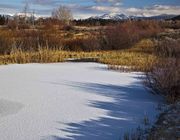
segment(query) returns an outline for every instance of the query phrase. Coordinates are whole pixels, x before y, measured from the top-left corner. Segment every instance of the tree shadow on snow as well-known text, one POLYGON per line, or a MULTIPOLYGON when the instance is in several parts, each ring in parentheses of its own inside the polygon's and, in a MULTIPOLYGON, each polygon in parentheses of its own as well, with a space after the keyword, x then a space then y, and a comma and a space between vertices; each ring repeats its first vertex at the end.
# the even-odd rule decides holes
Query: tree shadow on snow
MULTIPOLYGON (((156 104, 159 100, 159 97, 149 94, 139 82, 130 84, 129 86, 120 86, 108 84, 108 85, 104 84, 92 83, 84 83, 70 82, 66 84, 78 90, 84 90, 87 92, 100 95, 111 98, 113 101, 98 101, 95 99, 89 101, 88 106, 95 108, 102 109, 108 112, 106 116, 102 116, 97 119, 93 119, 81 122, 82 123, 70 123, 66 124, 68 128, 62 129, 58 129, 59 131, 68 132, 67 138, 63 138, 56 136, 50 136, 50 140, 120 140, 125 132, 130 131, 134 128, 136 128, 139 124, 143 123, 143 118, 146 113, 150 118, 154 116, 154 109, 156 108, 156 104)), ((57 122, 60 123, 62 122, 57 122)))

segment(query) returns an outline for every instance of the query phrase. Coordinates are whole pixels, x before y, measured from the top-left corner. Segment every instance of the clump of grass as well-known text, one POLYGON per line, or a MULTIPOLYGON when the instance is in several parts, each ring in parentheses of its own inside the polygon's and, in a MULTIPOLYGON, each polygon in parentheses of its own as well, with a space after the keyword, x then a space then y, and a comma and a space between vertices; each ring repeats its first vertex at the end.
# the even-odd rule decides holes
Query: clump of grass
POLYGON ((156 59, 156 56, 153 54, 154 50, 154 43, 152 40, 148 39, 143 39, 132 47, 133 48, 117 51, 111 51, 107 53, 103 53, 105 54, 100 58, 100 62, 107 64, 108 64, 110 69, 121 70, 125 68, 125 71, 129 69, 129 70, 138 71, 148 71, 150 67, 156 59))
POLYGON ((155 59, 154 55, 148 55, 140 53, 127 52, 123 52, 119 51, 121 52, 113 52, 109 54, 108 54, 104 57, 100 58, 100 62, 110 65, 110 67, 113 69, 118 67, 116 66, 128 66, 132 69, 130 70, 145 71, 147 68, 147 62, 151 62, 155 59))
POLYGON ((155 48, 155 42, 151 39, 143 39, 141 40, 135 44, 132 48, 129 49, 129 51, 134 52, 138 52, 142 53, 151 54, 154 52, 155 48))
POLYGON ((0 57, 0 62, 1 64, 18 63, 45 63, 56 62, 60 62, 64 61, 64 60, 66 56, 63 52, 53 50, 45 49, 40 49, 39 51, 33 52, 24 52, 20 49, 15 49, 17 50, 13 50, 9 55, 4 55, 0 57))

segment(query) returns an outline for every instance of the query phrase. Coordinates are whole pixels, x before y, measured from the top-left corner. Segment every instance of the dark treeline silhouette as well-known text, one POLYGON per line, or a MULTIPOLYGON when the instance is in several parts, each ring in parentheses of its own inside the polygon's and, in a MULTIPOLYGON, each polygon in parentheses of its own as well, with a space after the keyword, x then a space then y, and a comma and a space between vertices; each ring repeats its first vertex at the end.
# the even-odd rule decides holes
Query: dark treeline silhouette
POLYGON ((73 23, 78 26, 103 26, 111 24, 123 22, 124 21, 110 20, 112 19, 107 20, 109 19, 96 19, 88 18, 90 19, 85 19, 73 20, 73 23))
POLYGON ((0 25, 4 25, 8 23, 8 17, 7 17, 4 15, 0 15, 0 25))
POLYGON ((171 20, 176 21, 176 20, 180 20, 180 15, 177 16, 172 18, 171 20))

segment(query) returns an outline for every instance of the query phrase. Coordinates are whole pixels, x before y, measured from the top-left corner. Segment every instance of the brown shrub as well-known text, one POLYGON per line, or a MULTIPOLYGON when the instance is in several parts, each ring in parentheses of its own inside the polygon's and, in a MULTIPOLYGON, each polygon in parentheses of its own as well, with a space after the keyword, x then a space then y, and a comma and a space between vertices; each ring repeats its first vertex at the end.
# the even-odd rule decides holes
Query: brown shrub
MULTIPOLYGON (((132 33, 137 33, 136 32, 132 30, 135 30, 134 27, 129 28, 125 27, 129 25, 126 24, 119 24, 113 27, 113 26, 108 27, 106 31, 105 32, 105 42, 107 43, 103 45, 107 45, 105 47, 105 49, 110 49, 108 50, 114 49, 112 50, 121 49, 127 48, 132 45, 132 43, 134 40, 135 39, 132 33)), ((136 36, 138 34, 135 34, 135 35, 136 36)))
POLYGON ((128 22, 121 23, 113 26, 109 26, 105 31, 105 37, 104 41, 105 49, 112 49, 114 50, 128 48, 132 46, 132 44, 136 43, 137 42, 143 38, 146 38, 154 36, 161 31, 161 29, 158 23, 159 22, 151 21, 126 21, 128 22))
POLYGON ((18 49, 22 49, 24 51, 30 51, 37 50, 39 42, 40 39, 42 34, 40 32, 32 30, 33 31, 29 30, 19 30, 15 32, 14 31, 15 43, 15 47, 18 49))
POLYGON ((170 58, 165 58, 161 60, 159 60, 152 66, 151 71, 147 72, 146 74, 147 78, 146 83, 150 89, 151 88, 154 92, 164 95, 165 95, 168 101, 172 102, 176 101, 180 99, 180 59, 170 58))
POLYGON ((64 50, 75 51, 94 51, 101 50, 101 45, 100 47, 99 39, 94 36, 91 36, 87 38, 79 38, 71 39, 64 41, 64 50))
POLYGON ((175 21, 170 20, 168 21, 161 21, 160 24, 162 28, 165 28, 168 29, 166 28, 171 29, 180 29, 180 21, 179 20, 175 20, 175 21))
POLYGON ((135 23, 137 27, 137 32, 141 38, 147 38, 156 36, 157 34, 163 31, 163 29, 161 27, 159 22, 158 21, 150 20, 146 20, 144 21, 136 21, 135 23))
POLYGON ((70 31, 75 29, 74 28, 72 25, 67 25, 65 24, 62 29, 66 31, 70 31))
POLYGON ((87 38, 88 39, 83 40, 83 49, 82 47, 83 51, 97 51, 101 50, 101 47, 99 42, 99 38, 98 38, 95 36, 91 36, 87 38))
POLYGON ((54 34, 51 32, 42 31, 36 30, 20 30, 16 32, 16 36, 18 36, 18 38, 16 38, 16 43, 17 48, 21 48, 24 51, 36 51, 40 48, 38 47, 44 48, 57 49, 62 50, 62 44, 61 37, 57 36, 59 35, 54 34))
POLYGON ((1 31, 0 34, 0 54, 9 54, 14 43, 13 35, 12 32, 6 31, 1 31))
POLYGON ((155 46, 155 51, 156 55, 163 57, 180 57, 180 39, 175 39, 177 40, 169 38, 165 38, 164 40, 158 41, 156 47, 155 46))
POLYGON ((24 24, 19 24, 18 27, 18 29, 30 29, 30 25, 28 24, 22 23, 24 24))
POLYGON ((83 41, 83 39, 77 38, 75 39, 70 39, 63 42, 64 48, 64 50, 73 51, 82 51, 83 41))
POLYGON ((14 20, 9 20, 7 26, 9 29, 14 30, 18 28, 18 23, 14 20))
POLYGON ((166 96, 168 101, 173 102, 178 101, 180 98, 180 44, 179 46, 180 40, 175 40, 170 38, 166 38, 163 40, 159 40, 154 50, 155 50, 155 54, 157 55, 159 59, 154 62, 154 63, 149 70, 150 71, 146 73, 147 77, 146 83, 151 89, 157 93, 159 93, 166 96))

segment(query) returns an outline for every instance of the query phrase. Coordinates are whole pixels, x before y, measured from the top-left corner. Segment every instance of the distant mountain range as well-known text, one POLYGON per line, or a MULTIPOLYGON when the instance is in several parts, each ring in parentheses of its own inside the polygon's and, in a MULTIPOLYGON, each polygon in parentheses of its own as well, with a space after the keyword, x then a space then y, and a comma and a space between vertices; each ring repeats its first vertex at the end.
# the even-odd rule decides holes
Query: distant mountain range
POLYGON ((111 20, 109 19, 114 20, 124 20, 129 19, 129 17, 123 14, 104 14, 100 16, 94 16, 89 18, 92 19, 104 19, 111 20))
POLYGON ((93 16, 87 19, 95 19, 99 20, 97 19, 101 20, 99 19, 110 20, 116 20, 116 21, 120 20, 124 20, 137 19, 150 19, 161 20, 170 19, 175 17, 178 15, 172 15, 164 14, 156 16, 152 16, 148 17, 141 15, 143 16, 130 16, 123 14, 102 14, 104 15, 97 16, 93 16))
MULTIPOLYGON (((93 16, 89 18, 87 18, 87 19, 104 20, 112 20, 117 21, 126 20, 130 20, 135 19, 133 20, 144 19, 148 19, 163 20, 178 20, 180 19, 180 15, 172 15, 164 14, 156 16, 152 16, 148 17, 143 15, 139 16, 129 16, 124 14, 120 14, 113 13, 109 14, 105 14, 98 16, 93 16)), ((7 18, 12 19, 16 16, 23 17, 25 16, 23 13, 19 13, 13 16, 11 15, 3 15, 7 18)), ((35 19, 41 18, 36 15, 34 15, 35 19)), ((33 16, 31 15, 33 14, 27 14, 26 16, 29 17, 33 16)))
POLYGON ((27 13, 26 15, 23 13, 17 13, 14 15, 3 15, 5 18, 12 19, 17 16, 20 17, 25 17, 26 16, 28 18, 32 18, 30 17, 34 16, 36 20, 37 19, 39 18, 37 16, 32 14, 33 13, 27 13))

